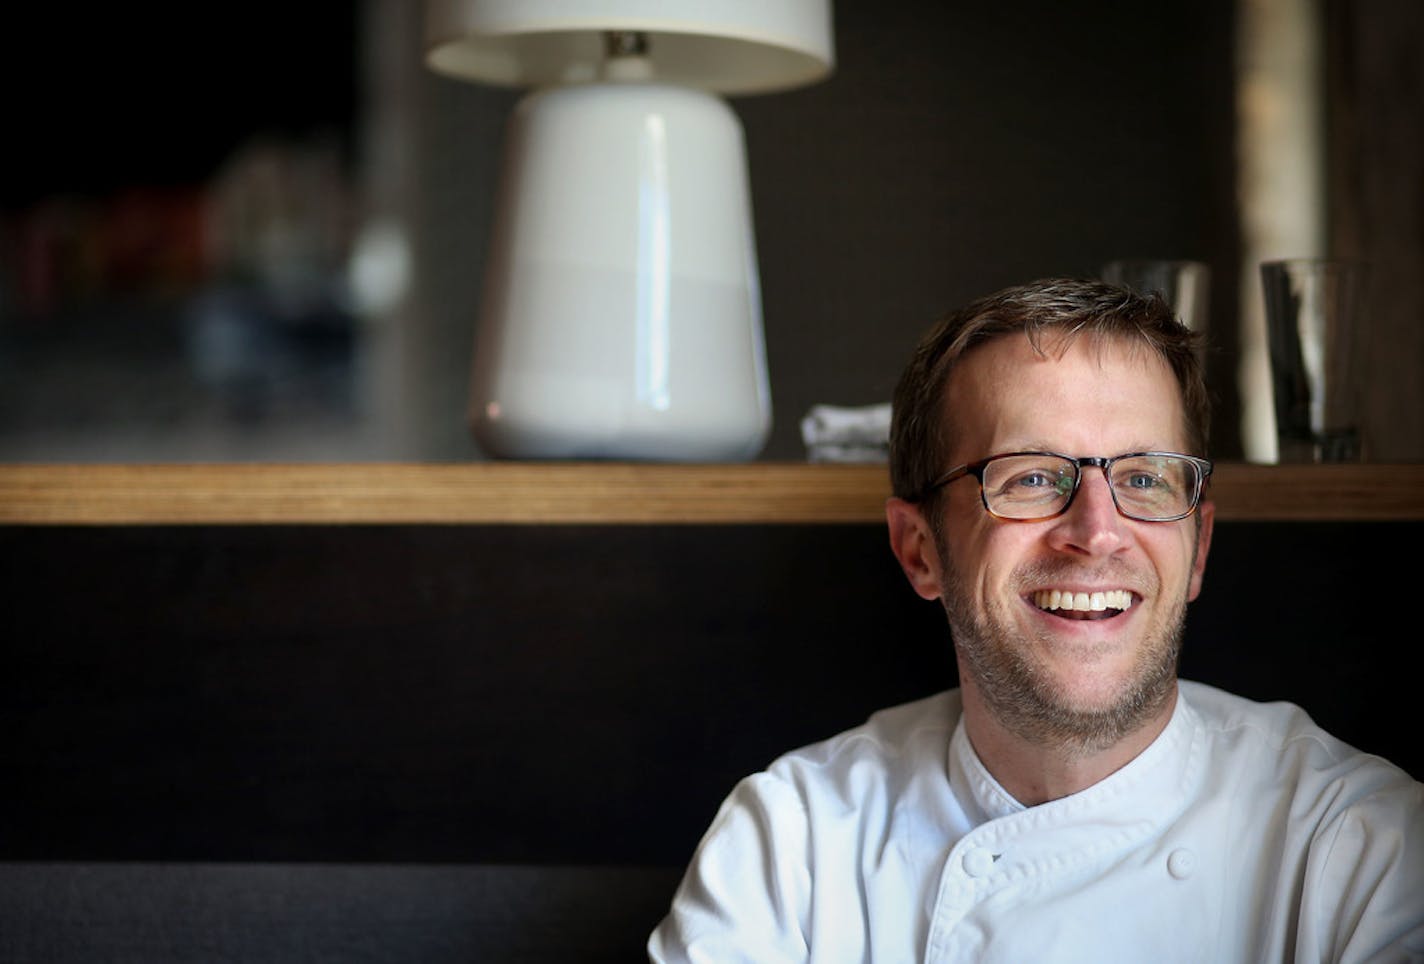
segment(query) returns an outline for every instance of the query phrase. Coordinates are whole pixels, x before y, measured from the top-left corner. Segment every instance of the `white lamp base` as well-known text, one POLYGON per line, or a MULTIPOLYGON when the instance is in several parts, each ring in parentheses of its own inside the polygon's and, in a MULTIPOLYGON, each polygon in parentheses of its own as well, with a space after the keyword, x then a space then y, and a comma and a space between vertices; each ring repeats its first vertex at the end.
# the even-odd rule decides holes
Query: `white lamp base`
POLYGON ((524 97, 511 117, 474 357, 470 418, 475 436, 488 455, 501 458, 737 461, 755 458, 765 444, 772 419, 742 127, 729 106, 715 96, 688 88, 652 83, 599 83, 543 90, 524 97))

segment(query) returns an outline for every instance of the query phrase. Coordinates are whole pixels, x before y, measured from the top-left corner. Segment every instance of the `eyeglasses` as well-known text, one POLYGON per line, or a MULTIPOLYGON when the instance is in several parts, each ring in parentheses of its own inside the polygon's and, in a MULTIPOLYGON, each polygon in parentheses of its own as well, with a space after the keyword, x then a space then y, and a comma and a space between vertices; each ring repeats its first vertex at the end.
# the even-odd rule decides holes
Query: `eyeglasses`
POLYGON ((996 455, 952 469, 925 489, 922 498, 965 475, 978 479, 984 508, 996 518, 1014 521, 1042 521, 1065 513, 1079 490, 1084 465, 1101 468, 1108 483, 1117 511, 1126 518, 1147 522, 1172 522, 1189 516, 1199 504, 1205 482, 1214 467, 1209 460, 1182 454, 1156 452, 1132 453, 1109 458, 1093 457, 1076 458, 1048 452, 1019 452, 996 455))

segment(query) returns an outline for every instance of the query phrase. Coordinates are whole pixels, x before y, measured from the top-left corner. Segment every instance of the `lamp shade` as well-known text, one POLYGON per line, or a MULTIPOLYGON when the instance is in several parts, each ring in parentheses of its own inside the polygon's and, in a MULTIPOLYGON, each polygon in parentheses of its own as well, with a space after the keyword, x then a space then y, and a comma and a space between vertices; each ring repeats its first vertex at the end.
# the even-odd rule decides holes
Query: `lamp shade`
POLYGON ((435 71, 487 83, 532 85, 508 123, 473 359, 469 418, 486 453, 505 458, 618 458, 648 460, 738 461, 756 457, 770 432, 771 408, 744 136, 738 117, 717 94, 777 90, 812 82, 832 67, 829 8, 825 0, 429 0, 428 62, 435 71))
POLYGON ((430 0, 426 25, 427 64, 435 71, 450 76, 502 86, 540 86, 596 80, 605 61, 604 34, 609 31, 634 31, 646 35, 651 79, 732 95, 769 92, 810 84, 826 77, 835 64, 830 0, 430 0))

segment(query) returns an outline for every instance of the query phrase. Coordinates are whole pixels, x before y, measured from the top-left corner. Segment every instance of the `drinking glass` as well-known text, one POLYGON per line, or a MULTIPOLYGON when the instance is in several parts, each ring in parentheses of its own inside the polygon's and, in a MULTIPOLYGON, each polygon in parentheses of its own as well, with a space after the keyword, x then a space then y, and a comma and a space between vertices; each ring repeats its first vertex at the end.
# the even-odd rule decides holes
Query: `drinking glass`
POLYGON ((1210 268, 1205 263, 1189 260, 1155 259, 1125 259, 1108 262, 1102 269, 1103 280, 1126 287, 1143 294, 1159 293, 1188 328, 1203 335, 1207 334, 1210 285, 1210 268))
POLYGON ((1362 459, 1364 443, 1360 430, 1360 404, 1359 339, 1367 280, 1367 265, 1357 262, 1319 258, 1297 258, 1263 262, 1260 266, 1280 462, 1347 462, 1362 459))

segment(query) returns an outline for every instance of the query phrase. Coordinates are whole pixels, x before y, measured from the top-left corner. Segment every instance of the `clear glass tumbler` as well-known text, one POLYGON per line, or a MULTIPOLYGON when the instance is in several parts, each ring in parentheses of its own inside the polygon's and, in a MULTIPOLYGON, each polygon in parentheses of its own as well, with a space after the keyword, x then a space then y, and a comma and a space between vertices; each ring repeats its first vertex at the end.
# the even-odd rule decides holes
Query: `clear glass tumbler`
POLYGON ((1360 344, 1368 271, 1365 263, 1321 258, 1298 258, 1264 262, 1260 265, 1280 463, 1361 461, 1366 445, 1360 430, 1360 344))

